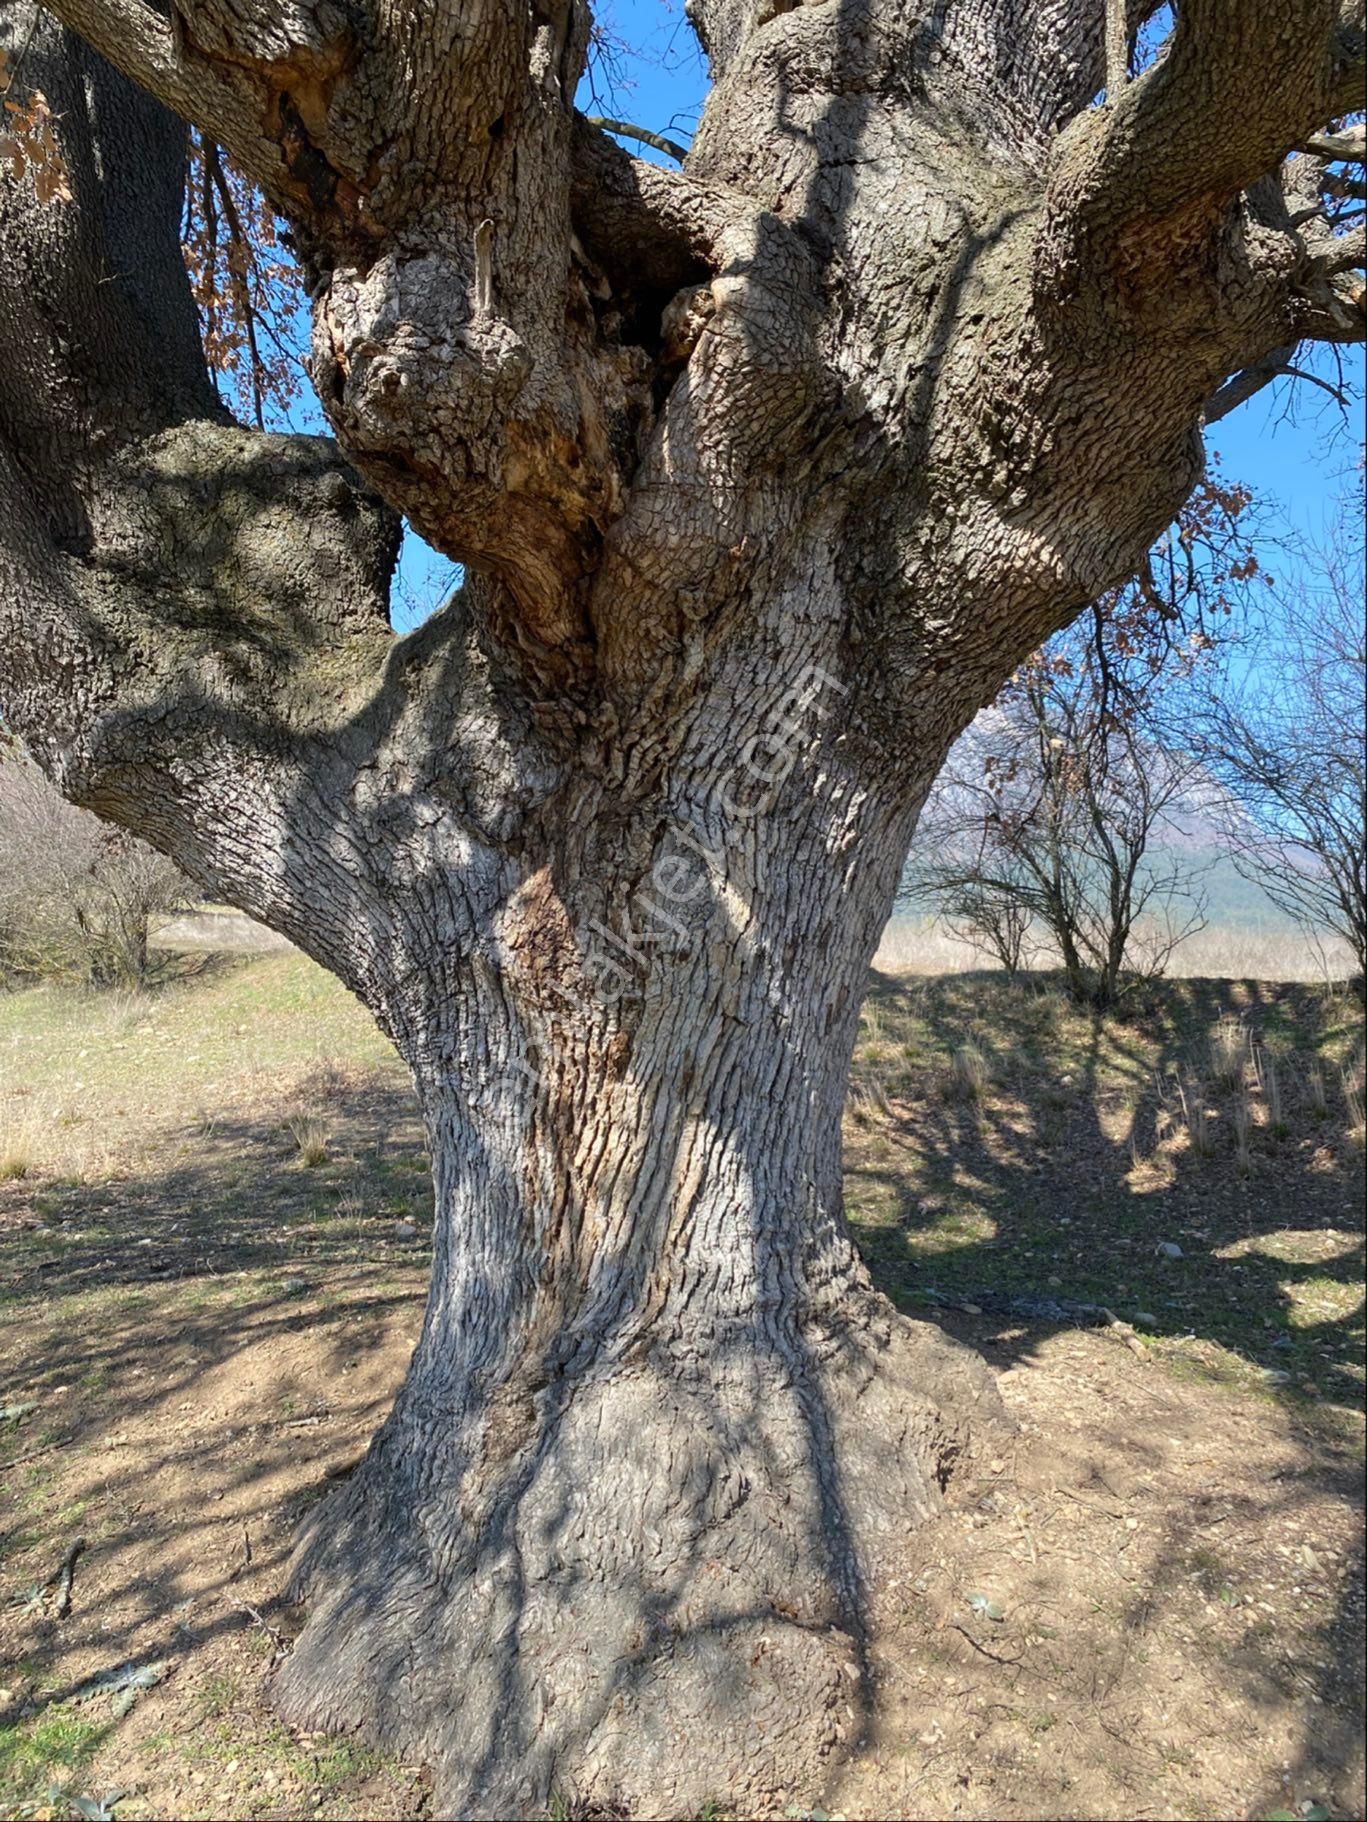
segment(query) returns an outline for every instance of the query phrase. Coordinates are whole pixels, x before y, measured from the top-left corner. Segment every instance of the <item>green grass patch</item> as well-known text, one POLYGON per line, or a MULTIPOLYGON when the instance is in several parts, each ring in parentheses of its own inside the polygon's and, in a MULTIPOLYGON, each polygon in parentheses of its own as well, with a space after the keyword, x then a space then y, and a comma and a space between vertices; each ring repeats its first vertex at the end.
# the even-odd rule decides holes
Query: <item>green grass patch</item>
POLYGON ((53 1705, 34 1718, 0 1730, 0 1789, 11 1803, 40 1799, 53 1782, 65 1786, 84 1770, 110 1730, 109 1724, 87 1719, 73 1711, 53 1705))

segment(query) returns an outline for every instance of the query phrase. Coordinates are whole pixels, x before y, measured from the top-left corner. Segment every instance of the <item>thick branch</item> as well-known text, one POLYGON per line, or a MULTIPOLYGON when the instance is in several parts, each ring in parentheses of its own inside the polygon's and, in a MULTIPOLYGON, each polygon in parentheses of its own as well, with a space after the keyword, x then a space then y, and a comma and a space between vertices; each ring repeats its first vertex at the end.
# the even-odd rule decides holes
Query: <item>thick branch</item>
POLYGON ((497 578, 511 603, 501 629, 532 662, 544 690, 581 684, 592 658, 582 596, 634 460, 629 427, 649 399, 640 357, 603 343, 572 248, 570 212, 572 97, 586 48, 587 14, 577 0, 554 0, 546 8, 423 8, 404 0, 340 10, 329 0, 288 0, 283 9, 195 0, 168 25, 143 26, 127 0, 59 0, 59 12, 134 77, 225 147, 291 220, 314 295, 313 380, 340 443, 357 470, 438 549, 497 578))
POLYGON ((1049 193, 1036 282, 1056 286, 1078 260, 1144 270, 1153 285, 1208 237, 1238 193, 1278 167, 1288 147, 1303 141, 1334 115, 1344 79, 1338 19, 1332 0, 1293 0, 1273 8, 1258 0, 1186 0, 1163 56, 1109 105, 1079 117, 1060 145, 1049 193))
POLYGON ((1301 149, 1325 161, 1367 161, 1367 127, 1359 124, 1339 134, 1327 133, 1312 136, 1301 149))
POLYGON ((582 243, 621 289, 647 286, 669 293, 698 282, 714 269, 725 232, 754 221, 759 212, 748 196, 633 158, 587 118, 578 117, 573 142, 573 179, 571 198, 575 227, 582 243))
POLYGON ((302 209, 309 203, 308 184, 291 170, 287 153, 271 126, 271 114, 278 108, 283 82, 274 92, 262 74, 236 62, 198 57, 184 27, 187 9, 171 8, 169 18, 143 0, 55 0, 49 10, 125 76, 183 118, 199 126, 209 138, 226 148, 243 169, 282 208, 302 209))
POLYGON ((176 233, 184 132, 171 116, 55 25, 36 32, 26 65, 60 112, 73 201, 61 208, 41 205, 28 185, 5 184, 0 207, 0 706, 67 794, 147 836, 195 875, 281 925, 298 916, 309 872, 328 871, 327 853, 287 852, 288 804, 318 796, 321 777, 337 767, 348 721, 375 691, 391 643, 385 609, 397 528, 322 438, 265 437, 228 424, 206 377, 176 233))
POLYGON ((1280 377, 1286 376, 1292 371, 1289 362, 1295 350, 1293 343, 1274 350, 1260 361, 1251 364, 1225 382, 1209 401, 1204 413, 1204 423, 1208 425, 1218 422, 1280 377))
POLYGON ((680 144, 650 130, 625 121, 599 116, 588 116, 587 121, 590 126, 649 146, 682 164, 687 156, 687 148, 680 144))

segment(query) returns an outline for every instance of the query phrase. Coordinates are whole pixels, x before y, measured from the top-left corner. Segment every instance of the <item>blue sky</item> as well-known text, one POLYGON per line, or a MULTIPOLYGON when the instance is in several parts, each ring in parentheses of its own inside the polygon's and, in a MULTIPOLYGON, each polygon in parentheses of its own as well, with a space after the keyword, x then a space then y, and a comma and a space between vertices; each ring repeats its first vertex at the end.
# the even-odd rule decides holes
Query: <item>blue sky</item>
MULTIPOLYGON (((1211 434, 1210 446, 1220 454, 1225 477, 1249 484, 1270 521, 1280 521, 1288 530, 1313 539, 1327 531, 1343 483, 1360 459, 1362 412, 1356 407, 1350 420, 1328 394, 1307 382, 1285 382, 1266 389, 1220 423, 1211 434)), ((706 69, 679 0, 614 0, 594 13, 608 43, 594 57, 577 99, 584 112, 620 118, 686 143, 698 117, 707 88, 706 69)), ((436 607, 459 576, 456 567, 410 535, 405 540, 393 609, 395 628, 405 632, 436 607)), ((1343 349, 1342 376, 1352 397, 1362 398, 1363 349, 1343 349)), ((1323 377, 1338 380, 1331 350, 1320 351, 1312 365, 1323 377)), ((668 162, 640 145, 630 145, 637 155, 668 162)))

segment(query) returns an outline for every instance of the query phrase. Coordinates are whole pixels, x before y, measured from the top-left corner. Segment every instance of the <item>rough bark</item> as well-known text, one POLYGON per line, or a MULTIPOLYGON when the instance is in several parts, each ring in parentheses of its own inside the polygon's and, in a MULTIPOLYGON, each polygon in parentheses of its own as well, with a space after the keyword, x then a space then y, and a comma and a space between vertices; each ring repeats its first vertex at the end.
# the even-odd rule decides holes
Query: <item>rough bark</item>
MULTIPOLYGON (((298 1584, 316 1614, 286 1670, 284 1713, 438 1753, 440 1800, 452 1813, 533 1814, 551 1789, 641 1815, 693 1815, 710 1799, 753 1805, 823 1783, 830 1752, 858 1735, 866 1708, 866 1593, 905 1560, 916 1525, 933 1512, 975 1416, 990 1426, 996 1399, 979 1365, 897 1317, 872 1292, 840 1218, 839 1107, 865 970, 908 826, 875 802, 839 749, 845 705, 823 678, 785 678, 785 641, 771 636, 736 660, 727 715, 699 717, 650 806, 624 819, 615 789, 583 788, 562 833, 518 868, 468 976, 410 1041, 436 1163, 437 1245, 427 1322, 405 1387, 367 1462, 304 1541, 298 1584), (736 766, 732 716, 761 734, 751 766, 736 766), (876 876, 853 889, 852 863, 876 876)), ((808 580, 775 604, 771 635, 807 606, 808 580)))
POLYGON ((530 1812, 553 1789, 655 1815, 809 1789, 862 1723, 877 1589, 995 1401, 980 1366, 894 1314, 871 1290, 841 1219, 838 1124, 862 981, 923 795, 953 737, 1034 644, 1134 566, 1199 472, 1201 413, 1234 376, 1275 370, 1302 336, 1360 337, 1363 295, 1344 246, 1303 202, 1315 161, 1281 159, 1333 120, 1362 61, 1361 21, 1317 1, 1182 7, 1168 56, 1096 107, 1108 42, 1102 1, 975 0, 921 11, 893 0, 695 0, 717 82, 684 173, 640 165, 572 114, 588 21, 581 7, 193 0, 164 14, 138 0, 56 0, 67 32, 0 4, 0 28, 58 111, 75 201, 43 210, 22 186, 0 187, 0 680, 5 711, 67 794, 156 842, 202 883, 294 938, 365 1000, 413 1069, 432 1141, 438 1212, 432 1299, 411 1375, 364 1466, 312 1517, 296 1572, 314 1614, 279 1685, 283 1710, 434 1759, 442 1814, 530 1812), (314 292, 314 380, 338 442, 248 433, 227 421, 205 380, 174 240, 183 137, 170 108, 225 144, 290 219, 314 292), (463 591, 417 634, 394 641, 384 611, 399 511, 470 570, 463 591))

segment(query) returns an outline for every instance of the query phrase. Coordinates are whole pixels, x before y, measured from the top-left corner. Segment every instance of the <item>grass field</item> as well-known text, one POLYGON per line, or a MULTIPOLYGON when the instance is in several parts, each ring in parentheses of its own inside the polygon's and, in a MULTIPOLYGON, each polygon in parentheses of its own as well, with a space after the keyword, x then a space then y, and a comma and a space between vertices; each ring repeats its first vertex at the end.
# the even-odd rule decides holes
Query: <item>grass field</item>
MULTIPOLYGON (((1153 988, 1118 1021, 1079 1015, 1048 978, 874 973, 855 1059, 846 1130, 849 1215, 876 1280, 908 1314, 931 1316, 988 1354, 1019 1427, 1015 1444, 963 1486, 882 1611, 877 1703, 865 1748, 830 1792, 792 1792, 789 1808, 865 1816, 1260 1816, 1297 1802, 1361 1814, 1362 1007, 1342 989, 1182 979, 1153 988), (982 1632, 968 1601, 985 1587, 1008 1616, 982 1632), (1082 1305, 1106 1306, 1127 1328, 1087 1327, 1082 1305)), ((354 1459, 391 1397, 420 1322, 431 1206, 422 1139, 404 1072, 359 1005, 299 955, 184 956, 156 992, 120 999, 43 989, 0 997, 0 1665, 0 1812, 57 1816, 121 1790, 117 1816, 414 1816, 425 1812, 423 1775, 348 1742, 290 1735, 271 1716, 263 1682, 296 1621, 277 1601, 294 1521, 354 1459), (90 1677, 131 1665, 147 1687, 89 1690, 90 1677), (69 1613, 60 1614, 60 1566, 77 1539, 69 1613)))

